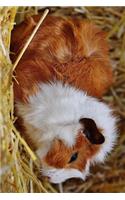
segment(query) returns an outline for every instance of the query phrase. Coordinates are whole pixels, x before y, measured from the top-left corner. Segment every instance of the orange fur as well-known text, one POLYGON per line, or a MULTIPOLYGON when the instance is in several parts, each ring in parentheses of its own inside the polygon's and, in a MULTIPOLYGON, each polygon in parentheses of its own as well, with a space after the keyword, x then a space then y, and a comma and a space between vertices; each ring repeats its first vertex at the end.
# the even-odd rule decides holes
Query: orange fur
MULTIPOLYGON (((26 102, 28 96, 36 92, 38 88, 37 87, 37 83, 42 82, 46 82, 54 79, 56 76, 57 80, 61 80, 70 84, 76 88, 87 91, 88 94, 93 96, 100 97, 106 92, 109 87, 112 83, 112 72, 108 55, 108 47, 107 43, 105 39, 105 33, 104 33, 89 21, 71 18, 67 19, 60 17, 48 16, 45 20, 42 25, 39 29, 25 53, 19 63, 15 71, 15 75, 19 85, 14 81, 14 87, 15 99, 19 99, 26 102)), ((12 38, 11 51, 16 52, 12 57, 13 62, 16 59, 17 55, 31 33, 35 25, 39 21, 39 16, 35 16, 29 20, 22 23, 15 28, 12 33, 12 38)))
POLYGON ((93 145, 83 136, 84 135, 79 133, 77 138, 76 141, 75 145, 72 147, 68 147, 60 140, 55 139, 53 143, 51 148, 45 157, 44 160, 48 165, 57 168, 75 168, 81 170, 82 172, 84 168, 85 168, 87 160, 91 158, 92 156, 96 154, 96 153, 99 149, 99 145, 93 145), (73 153, 78 152, 78 156, 77 160, 71 163, 68 163, 70 158, 71 157, 73 153), (63 151, 63 155, 62 153, 63 151))

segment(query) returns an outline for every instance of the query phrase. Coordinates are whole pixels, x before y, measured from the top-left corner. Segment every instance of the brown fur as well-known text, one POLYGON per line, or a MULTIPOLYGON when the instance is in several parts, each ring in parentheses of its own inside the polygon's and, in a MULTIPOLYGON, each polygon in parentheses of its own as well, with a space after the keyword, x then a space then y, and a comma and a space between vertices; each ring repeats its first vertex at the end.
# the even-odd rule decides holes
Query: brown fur
POLYGON ((51 148, 45 157, 44 160, 48 165, 57 168, 75 168, 79 170, 83 171, 84 167, 85 168, 87 160, 91 158, 92 156, 96 154, 96 153, 99 149, 99 145, 93 145, 83 136, 84 135, 79 133, 77 138, 76 141, 75 145, 72 147, 68 147, 60 140, 55 139, 53 143, 51 148), (68 163, 73 153, 76 153, 74 152, 78 152, 78 156, 77 160, 72 162, 73 163, 68 163))
MULTIPOLYGON (((14 87, 15 99, 18 99, 22 101, 27 101, 27 97, 37 91, 37 84, 40 82, 46 82, 54 79, 56 76, 57 80, 61 80, 68 83, 72 85, 76 88, 87 91, 88 94, 93 96, 100 97, 102 96, 104 92, 108 89, 112 82, 112 72, 108 55, 108 46, 105 39, 105 33, 104 33, 89 21, 76 19, 65 19, 60 17, 48 16, 45 20, 42 25, 39 29, 19 63, 15 71, 15 75, 19 85, 14 81, 14 87)), ((12 57, 13 62, 16 59, 17 55, 23 46, 39 19, 39 16, 35 16, 32 18, 27 20, 19 25, 13 30, 12 35, 11 51, 16 53, 12 57)))

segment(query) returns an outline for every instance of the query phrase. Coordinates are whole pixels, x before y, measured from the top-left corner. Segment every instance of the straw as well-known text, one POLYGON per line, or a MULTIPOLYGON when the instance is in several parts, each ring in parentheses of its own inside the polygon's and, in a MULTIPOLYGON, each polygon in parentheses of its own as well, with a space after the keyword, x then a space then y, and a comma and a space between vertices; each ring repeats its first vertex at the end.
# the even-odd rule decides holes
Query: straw
POLYGON ((37 25, 30 36, 23 48, 20 53, 15 62, 13 66, 13 71, 15 69, 20 60, 27 48, 31 42, 36 33, 40 26, 43 22, 47 15, 49 11, 50 10, 46 9, 40 19, 37 25))

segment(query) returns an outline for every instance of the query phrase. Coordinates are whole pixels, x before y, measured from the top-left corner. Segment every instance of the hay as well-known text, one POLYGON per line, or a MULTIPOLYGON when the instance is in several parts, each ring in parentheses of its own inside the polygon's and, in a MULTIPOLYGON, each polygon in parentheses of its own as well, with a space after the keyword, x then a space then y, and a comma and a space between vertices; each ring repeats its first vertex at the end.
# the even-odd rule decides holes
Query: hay
POLYGON ((47 8, 44 13, 40 19, 37 25, 30 36, 25 45, 22 49, 15 62, 13 66, 13 71, 15 69, 19 62, 26 50, 33 39, 33 38, 35 35, 37 31, 41 25, 47 15, 49 11, 47 8))
POLYGON ((1 88, 0 92, 1 99, 0 106, 1 114, 0 118, 1 128, 1 133, 0 137, 1 141, 1 162, 0 177, 1 175, 0 183, 0 187, 2 192, 55 192, 54 188, 50 184, 45 181, 41 181, 37 178, 39 169, 39 161, 37 161, 35 155, 20 135, 20 134, 15 128, 13 124, 15 120, 13 114, 13 93, 12 74, 14 66, 11 63, 9 57, 10 37, 12 28, 14 24, 14 20, 17 9, 15 8, 5 7, 0 9, 1 24, 0 50, 1 72, 1 88))
POLYGON ((105 164, 97 167, 91 167, 92 175, 89 176, 85 182, 75 179, 66 181, 62 186, 58 188, 58 185, 52 185, 45 180, 41 180, 39 176, 39 161, 34 159, 36 158, 34 154, 14 127, 13 123, 15 120, 13 116, 13 101, 12 78, 13 67, 9 59, 10 33, 14 23, 14 18, 16 13, 16 22, 19 23, 28 15, 37 14, 38 10, 41 14, 46 9, 42 7, 20 7, 17 11, 17 8, 5 7, 0 9, 0 25, 2 21, 2 29, 0 29, 0 60, 1 80, 0 97, 2 97, 0 100, 0 124, 1 154, 0 156, 2 161, 1 164, 0 174, 1 178, 0 183, 2 192, 57 192, 61 187, 60 191, 69 192, 125 192, 125 126, 125 55, 125 11, 124 7, 72 7, 64 8, 56 7, 50 8, 50 13, 57 15, 76 16, 80 18, 86 18, 91 20, 104 30, 108 32, 107 38, 110 44, 110 56, 112 61, 115 78, 115 83, 107 94, 103 97, 104 101, 113 107, 120 119, 118 124, 119 130, 119 137, 117 145, 105 164))

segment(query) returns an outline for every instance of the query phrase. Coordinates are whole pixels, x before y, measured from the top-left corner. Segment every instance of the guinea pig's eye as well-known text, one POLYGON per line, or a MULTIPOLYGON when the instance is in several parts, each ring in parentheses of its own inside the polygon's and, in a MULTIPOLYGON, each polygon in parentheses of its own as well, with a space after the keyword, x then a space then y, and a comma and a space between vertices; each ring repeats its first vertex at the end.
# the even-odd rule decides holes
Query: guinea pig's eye
POLYGON ((78 153, 76 152, 73 154, 72 155, 69 162, 70 163, 76 160, 78 156, 78 153))

